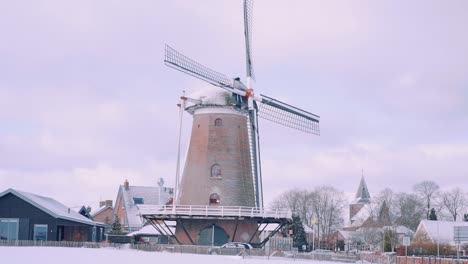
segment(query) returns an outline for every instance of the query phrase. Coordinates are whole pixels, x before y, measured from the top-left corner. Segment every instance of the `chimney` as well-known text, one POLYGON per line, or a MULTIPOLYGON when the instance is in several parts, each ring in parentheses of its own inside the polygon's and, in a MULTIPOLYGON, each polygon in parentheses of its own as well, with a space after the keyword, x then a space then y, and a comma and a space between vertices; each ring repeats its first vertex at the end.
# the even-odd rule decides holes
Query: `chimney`
POLYGON ((92 208, 89 206, 86 208, 88 212, 91 212, 92 208))
POLYGON ((99 206, 100 207, 107 206, 112 207, 113 205, 113 201, 111 200, 106 200, 104 201, 100 201, 99 206))
POLYGON ((129 183, 127 179, 126 179, 124 183, 124 186, 125 190, 129 190, 129 183))

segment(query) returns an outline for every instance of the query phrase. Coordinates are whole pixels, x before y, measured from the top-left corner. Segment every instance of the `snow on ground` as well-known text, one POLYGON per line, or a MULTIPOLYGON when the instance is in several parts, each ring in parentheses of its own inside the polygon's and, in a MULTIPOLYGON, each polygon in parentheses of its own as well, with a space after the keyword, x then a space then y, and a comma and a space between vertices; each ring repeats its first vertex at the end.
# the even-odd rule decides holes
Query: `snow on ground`
POLYGON ((272 259, 244 258, 235 256, 203 255, 173 253, 147 252, 128 249, 101 248, 101 249, 75 248, 36 247, 35 247, 0 247, 1 263, 28 264, 32 263, 37 264, 72 264, 95 263, 127 264, 144 263, 168 263, 172 264, 187 263, 220 264, 218 263, 229 264, 234 264, 238 263, 249 264, 285 263, 306 264, 317 264, 321 263, 332 264, 337 264, 333 262, 324 262, 305 260, 300 261, 298 260, 279 258, 272 259))

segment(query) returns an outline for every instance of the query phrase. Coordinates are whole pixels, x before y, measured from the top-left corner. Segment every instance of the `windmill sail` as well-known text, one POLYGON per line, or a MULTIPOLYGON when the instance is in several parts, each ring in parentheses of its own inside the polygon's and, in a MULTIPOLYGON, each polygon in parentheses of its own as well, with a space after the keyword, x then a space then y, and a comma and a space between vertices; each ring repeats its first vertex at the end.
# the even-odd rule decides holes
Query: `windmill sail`
POLYGON ((165 59, 164 61, 166 65, 175 69, 181 71, 199 79, 203 80, 213 85, 220 87, 232 87, 232 80, 225 75, 221 73, 215 71, 209 68, 182 54, 168 45, 166 43, 165 50, 165 59))
POLYGON ((253 0, 244 0, 244 32, 245 36, 246 52, 246 58, 247 76, 255 80, 255 75, 253 70, 252 55, 252 34, 253 6, 253 0))
POLYGON ((319 122, 320 117, 316 115, 303 110, 280 101, 265 95, 261 95, 261 100, 259 104, 259 108, 258 113, 261 118, 292 128, 311 134, 320 135, 319 122))

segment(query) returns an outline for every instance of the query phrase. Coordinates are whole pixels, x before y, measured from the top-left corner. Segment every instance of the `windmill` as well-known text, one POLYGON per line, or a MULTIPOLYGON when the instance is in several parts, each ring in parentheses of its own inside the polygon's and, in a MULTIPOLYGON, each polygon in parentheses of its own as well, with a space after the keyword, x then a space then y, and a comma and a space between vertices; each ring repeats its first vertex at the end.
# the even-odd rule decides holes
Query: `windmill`
MULTIPOLYGON (((260 146, 258 117, 298 130, 315 135, 319 135, 319 116, 263 94, 254 93, 253 84, 255 80, 252 57, 252 32, 253 0, 243 0, 244 20, 244 29, 246 52, 246 74, 245 85, 239 77, 231 79, 224 74, 215 71, 180 53, 168 45, 165 46, 165 64, 170 67, 190 75, 222 89, 230 94, 229 104, 237 111, 245 114, 248 119, 249 151, 249 155, 251 159, 251 172, 253 183, 255 202, 255 206, 259 208, 263 208, 263 195, 260 150, 260 146)), ((188 100, 195 104, 203 104, 201 100, 188 98, 183 95, 182 100, 188 100)), ((175 196, 177 200, 179 180, 177 176, 175 196)))

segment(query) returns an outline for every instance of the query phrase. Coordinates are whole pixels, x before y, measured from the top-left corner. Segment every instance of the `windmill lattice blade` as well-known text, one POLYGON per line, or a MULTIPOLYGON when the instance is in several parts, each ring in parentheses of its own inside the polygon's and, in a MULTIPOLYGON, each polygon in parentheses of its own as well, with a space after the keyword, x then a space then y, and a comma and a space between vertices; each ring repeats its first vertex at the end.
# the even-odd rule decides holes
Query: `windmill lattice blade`
POLYGON ((210 69, 182 54, 166 44, 165 49, 165 64, 168 66, 193 76, 197 78, 205 81, 216 86, 223 87, 232 87, 232 80, 225 75, 210 69))
POLYGON ((302 131, 308 133, 316 135, 320 135, 319 120, 319 116, 310 113, 277 100, 266 96, 262 95, 263 98, 261 103, 259 103, 258 115, 262 118, 285 126, 302 131))
POLYGON ((253 24, 252 26, 253 16, 253 0, 244 0, 244 31, 245 35, 246 51, 246 61, 247 73, 247 77, 251 77, 254 81, 255 79, 255 75, 253 70, 252 53, 252 32, 253 24))

